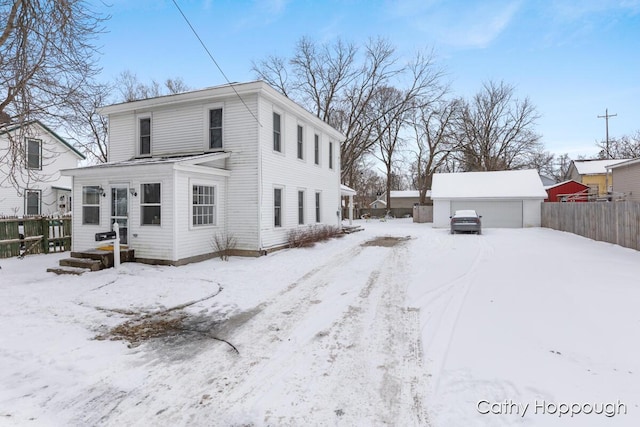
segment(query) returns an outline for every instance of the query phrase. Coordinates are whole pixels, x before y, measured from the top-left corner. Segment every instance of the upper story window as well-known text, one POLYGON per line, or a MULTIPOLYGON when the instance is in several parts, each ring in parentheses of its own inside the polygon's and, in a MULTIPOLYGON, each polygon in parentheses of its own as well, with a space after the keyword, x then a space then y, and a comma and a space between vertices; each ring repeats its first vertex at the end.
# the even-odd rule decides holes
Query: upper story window
POLYGON ((26 139, 26 163, 28 169, 33 169, 42 170, 42 141, 37 139, 26 139))
POLYGON ((297 127, 297 158, 299 159, 303 159, 304 142, 303 140, 304 130, 303 126, 299 125, 297 127))
POLYGON ((223 148, 222 129, 222 108, 209 109, 209 149, 219 149, 223 148))
POLYGON ((329 142, 329 169, 333 169, 333 142, 329 142))
POLYGON ((274 112, 273 115, 273 150, 280 152, 282 151, 281 142, 281 118, 280 114, 274 112))
POLYGON ((151 155, 151 118, 149 117, 139 118, 139 155, 151 155))
POLYGON ((319 165, 320 159, 320 138, 318 134, 314 134, 314 164, 319 165))

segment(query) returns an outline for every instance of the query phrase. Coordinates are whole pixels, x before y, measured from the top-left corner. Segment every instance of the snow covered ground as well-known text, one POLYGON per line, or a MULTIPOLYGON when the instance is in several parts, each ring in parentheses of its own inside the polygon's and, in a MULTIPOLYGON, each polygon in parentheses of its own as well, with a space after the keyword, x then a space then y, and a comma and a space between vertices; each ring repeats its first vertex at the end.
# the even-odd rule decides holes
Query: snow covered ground
POLYGON ((228 263, 217 259, 176 268, 123 263, 122 268, 69 277, 44 272, 68 254, 42 255, 0 261, 0 425, 59 426, 77 425, 364 426, 640 426, 640 252, 546 229, 485 229, 482 235, 455 235, 407 220, 358 222, 366 230, 310 248, 285 250, 257 259, 232 257, 228 263), (140 341, 110 340, 131 330, 140 341), (155 326, 165 333, 143 340, 144 333, 153 335, 155 326))

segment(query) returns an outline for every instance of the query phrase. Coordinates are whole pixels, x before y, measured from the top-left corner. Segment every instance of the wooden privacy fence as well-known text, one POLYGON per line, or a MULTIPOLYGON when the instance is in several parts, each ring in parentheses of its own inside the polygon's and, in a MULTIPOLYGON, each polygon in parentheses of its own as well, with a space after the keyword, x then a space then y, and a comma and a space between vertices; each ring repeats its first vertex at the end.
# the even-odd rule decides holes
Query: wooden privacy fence
POLYGON ((578 203, 542 203, 542 226, 562 231, 566 231, 599 241, 607 242, 634 249, 640 250, 640 202, 627 202, 600 202, 578 203))
POLYGON ((39 218, 5 219, 0 219, 0 258, 7 258, 29 254, 33 254, 59 252, 70 250, 71 244, 71 218, 39 218))

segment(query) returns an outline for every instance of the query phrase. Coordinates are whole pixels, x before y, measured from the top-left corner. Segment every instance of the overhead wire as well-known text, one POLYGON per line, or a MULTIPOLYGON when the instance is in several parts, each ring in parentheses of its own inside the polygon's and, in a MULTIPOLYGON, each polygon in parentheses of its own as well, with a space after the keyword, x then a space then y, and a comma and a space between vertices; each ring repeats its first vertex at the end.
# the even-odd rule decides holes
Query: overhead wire
POLYGON ((172 0, 173 3, 182 16, 183 18, 206 52, 226 81, 247 110, 261 127, 263 126, 258 119, 245 102, 235 88, 232 82, 228 78, 224 72, 221 67, 215 59, 212 54, 191 23, 178 4, 176 0, 172 0))

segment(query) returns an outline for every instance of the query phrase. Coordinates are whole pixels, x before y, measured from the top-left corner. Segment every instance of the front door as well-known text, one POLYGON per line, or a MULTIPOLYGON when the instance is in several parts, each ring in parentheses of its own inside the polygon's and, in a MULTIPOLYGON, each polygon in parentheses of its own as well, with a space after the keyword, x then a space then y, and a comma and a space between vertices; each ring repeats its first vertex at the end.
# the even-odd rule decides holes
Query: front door
POLYGON ((119 184, 111 186, 111 225, 115 222, 119 224, 120 242, 121 244, 126 245, 128 240, 128 206, 129 188, 127 184, 119 184))

